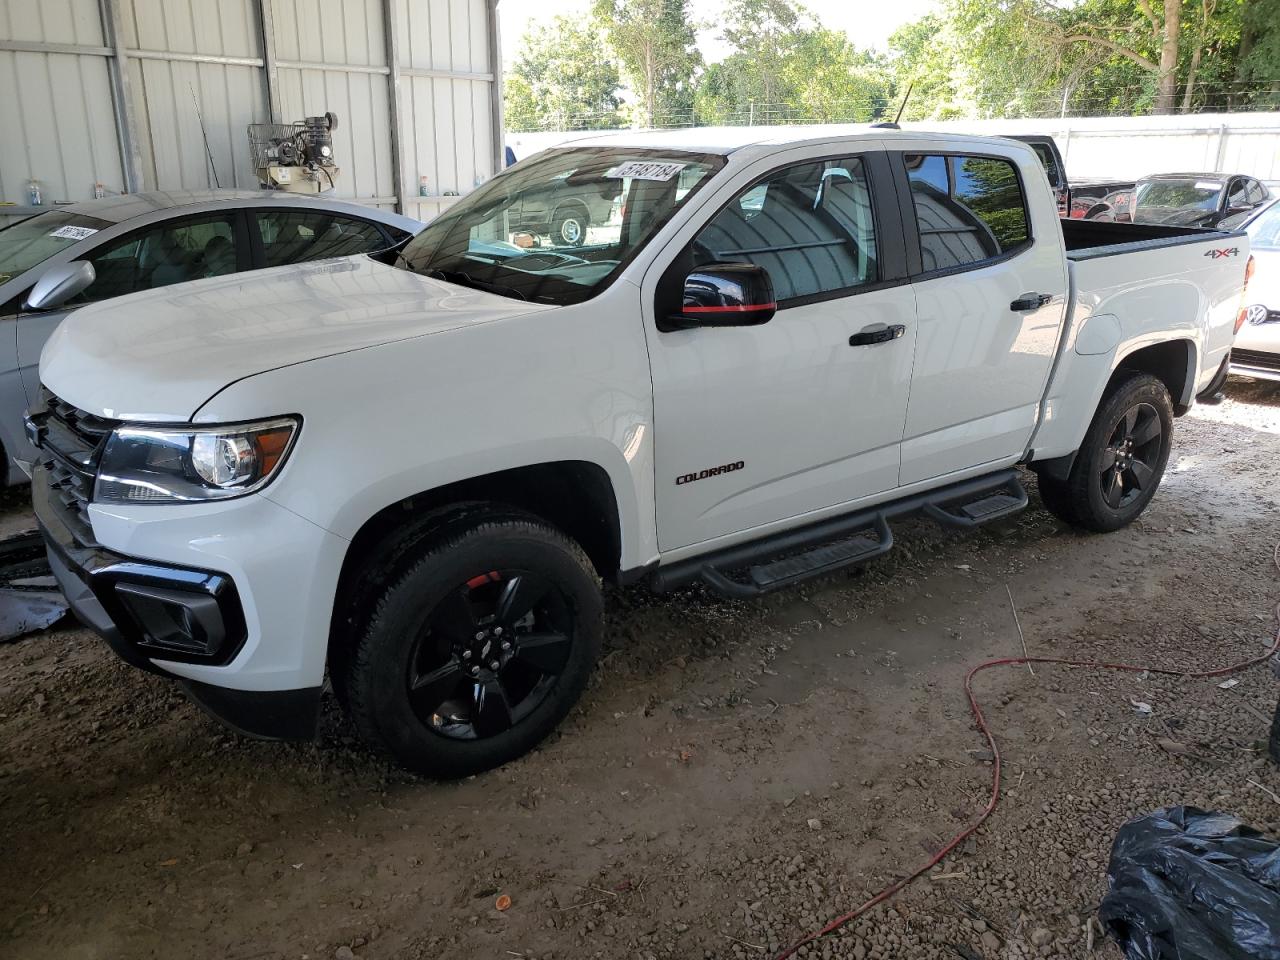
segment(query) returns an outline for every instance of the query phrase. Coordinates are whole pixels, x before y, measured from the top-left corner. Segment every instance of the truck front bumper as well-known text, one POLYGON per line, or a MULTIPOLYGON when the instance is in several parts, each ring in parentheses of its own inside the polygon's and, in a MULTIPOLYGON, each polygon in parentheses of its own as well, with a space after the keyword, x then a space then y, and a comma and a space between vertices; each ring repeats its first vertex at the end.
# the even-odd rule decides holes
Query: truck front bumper
POLYGON ((134 549, 153 541, 159 550, 121 549, 77 537, 37 467, 32 488, 33 503, 54 574, 76 616, 131 665, 178 680, 194 701, 223 722, 244 734, 275 739, 301 739, 315 735, 333 590, 312 592, 303 578, 309 569, 327 583, 321 572, 336 564, 331 535, 262 498, 249 497, 218 505, 217 516, 188 516, 172 512, 163 527, 177 540, 158 537, 167 507, 145 506, 132 509, 152 523, 128 524, 121 515, 94 522, 94 541, 108 540, 111 533, 134 534, 134 549), (279 537, 308 556, 287 559, 267 545, 279 537), (263 559, 272 573, 255 581, 253 575, 263 559), (263 633, 277 623, 287 628, 268 638, 263 633), (318 636, 305 633, 322 621, 326 627, 318 636), (283 514, 283 529, 265 522, 283 514), (311 606, 319 600, 326 608, 322 617, 311 606), (292 583, 292 589, 282 589, 282 577, 292 583), (203 533, 191 537, 191 524, 203 533))

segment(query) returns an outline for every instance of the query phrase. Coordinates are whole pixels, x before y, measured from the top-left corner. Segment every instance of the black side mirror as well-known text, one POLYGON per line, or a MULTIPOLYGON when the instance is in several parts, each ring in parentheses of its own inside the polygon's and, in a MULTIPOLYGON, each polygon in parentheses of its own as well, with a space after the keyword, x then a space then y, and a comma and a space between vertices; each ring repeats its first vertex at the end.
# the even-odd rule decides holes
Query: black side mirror
POLYGON ((772 281, 764 267, 746 263, 714 263, 695 269, 685 278, 682 306, 676 314, 668 317, 662 328, 667 330, 703 326, 751 326, 766 323, 774 316, 777 306, 772 281))

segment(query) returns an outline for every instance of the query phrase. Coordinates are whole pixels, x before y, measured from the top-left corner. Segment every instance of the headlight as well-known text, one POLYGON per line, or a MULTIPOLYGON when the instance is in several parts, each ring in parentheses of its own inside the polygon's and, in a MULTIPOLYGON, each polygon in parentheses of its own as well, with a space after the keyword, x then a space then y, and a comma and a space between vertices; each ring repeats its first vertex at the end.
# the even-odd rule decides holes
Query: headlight
POLYGON ((222 426, 123 426, 114 431, 108 441, 100 462, 93 500, 106 503, 162 503, 224 499, 248 494, 265 486, 283 463, 291 449, 301 423, 297 417, 281 417, 266 421, 222 426))

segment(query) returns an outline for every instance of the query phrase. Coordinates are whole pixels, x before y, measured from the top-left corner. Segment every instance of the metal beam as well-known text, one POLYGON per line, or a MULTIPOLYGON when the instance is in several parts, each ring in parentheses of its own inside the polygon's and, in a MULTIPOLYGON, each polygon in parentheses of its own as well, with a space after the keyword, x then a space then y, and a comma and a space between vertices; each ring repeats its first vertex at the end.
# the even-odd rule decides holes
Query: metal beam
POLYGON ((458 71, 403 67, 400 72, 404 76, 420 78, 428 78, 490 82, 495 80, 495 74, 487 72, 480 72, 458 71))
POLYGON ((109 57, 114 56, 114 50, 106 46, 99 46, 61 43, 9 40, 0 40, 0 52, 23 52, 57 54, 86 55, 109 57))
POLYGON ((200 63, 235 66, 263 67, 264 63, 262 58, 243 57, 163 51, 129 48, 124 50, 125 55, 133 58, 176 62, 200 63))
POLYGON ((108 65, 110 83, 125 192, 138 192, 143 187, 143 170, 141 153, 132 113, 132 94, 127 55, 123 35, 123 22, 117 0, 98 0, 104 39, 112 52, 108 65))
POLYGON ((263 77, 266 91, 270 119, 272 123, 282 123, 282 115, 274 23, 274 0, 258 0, 256 5, 262 45, 264 73, 263 77))
POLYGON ((402 132, 403 103, 402 98, 400 53, 397 17, 397 0, 382 0, 384 40, 386 58, 389 70, 388 77, 391 160, 396 212, 403 214, 405 189, 402 132))
POLYGON ((502 74, 501 43, 498 13, 499 0, 487 0, 486 5, 488 17, 489 63, 492 84, 490 94, 490 101, 494 166, 493 171, 495 175, 502 171, 505 162, 504 123, 504 104, 502 74))
POLYGON ((280 60, 276 62, 278 68, 285 69, 314 70, 333 72, 375 74, 387 75, 391 72, 387 66, 365 65, 335 64, 325 62, 280 60))

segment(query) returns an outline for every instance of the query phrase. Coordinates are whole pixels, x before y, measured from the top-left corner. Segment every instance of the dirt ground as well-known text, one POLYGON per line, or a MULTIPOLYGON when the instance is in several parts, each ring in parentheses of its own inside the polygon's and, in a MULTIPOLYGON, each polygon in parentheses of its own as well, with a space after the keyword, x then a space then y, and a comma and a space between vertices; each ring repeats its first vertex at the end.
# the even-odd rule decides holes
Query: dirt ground
MULTIPOLYGON (((992 771, 961 691, 970 664, 1022 651, 1008 596, 1013 595, 1031 653, 1182 666, 1212 666, 1259 654, 1269 640, 1280 578, 1270 559, 1280 532, 1275 463, 1280 459, 1280 388, 1232 380, 1227 403, 1180 420, 1169 472, 1153 506, 1136 526, 1109 536, 1084 536, 1059 525, 1037 503, 1012 524, 964 537, 923 523, 900 526, 896 551, 864 572, 830 577, 756 603, 729 603, 694 590, 659 600, 636 589, 610 596, 607 653, 581 706, 541 749, 509 767, 453 784, 417 781, 363 750, 331 702, 318 743, 286 746, 237 738, 206 718, 165 681, 123 666, 89 633, 68 626, 0 647, 0 948, 6 958, 372 958, 474 960, 517 958, 763 958, 874 893, 934 852, 984 805, 992 771)), ((1280 773, 1259 751, 1280 687, 1263 666, 1242 675, 1238 686, 1049 667, 987 671, 976 684, 1007 761, 1004 797, 993 819, 957 853, 889 904, 803 952, 822 958, 1120 957, 1118 950, 1085 932, 1102 894, 1111 839, 1125 819, 1171 803, 1226 810, 1278 834, 1280 773)), ((25 498, 9 494, 0 521, 7 530, 24 525, 25 498)))

